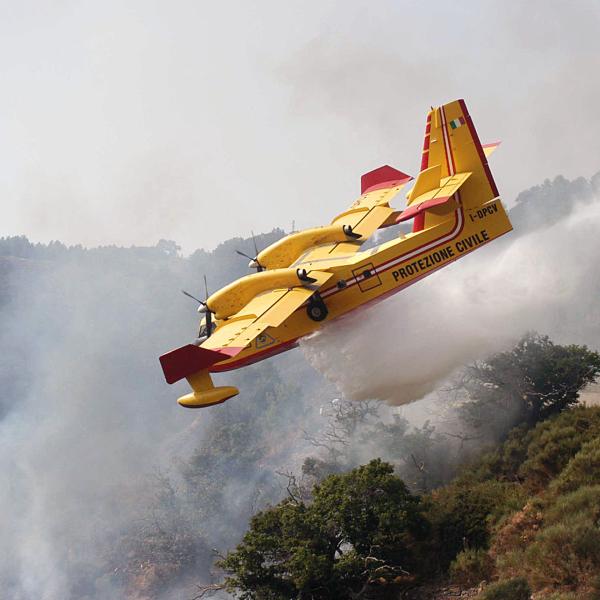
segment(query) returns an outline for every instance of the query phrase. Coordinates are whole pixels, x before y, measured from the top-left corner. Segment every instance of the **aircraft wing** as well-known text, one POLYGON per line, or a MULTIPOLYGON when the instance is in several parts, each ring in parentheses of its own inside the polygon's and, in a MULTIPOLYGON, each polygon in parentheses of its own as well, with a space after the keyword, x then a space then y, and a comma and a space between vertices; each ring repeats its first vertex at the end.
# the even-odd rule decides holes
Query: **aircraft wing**
POLYGON ((353 254, 360 248, 361 244, 380 228, 395 224, 395 217, 400 213, 395 209, 391 208, 389 203, 413 177, 386 165, 367 173, 361 177, 361 195, 351 206, 348 210, 338 215, 333 219, 332 223, 351 227, 354 233, 360 235, 360 239, 356 241, 349 241, 333 242, 311 249, 299 258, 294 264, 306 263, 310 261, 344 257, 353 254))
POLYGON ((172 351, 160 357, 161 364, 168 383, 172 383, 217 363, 237 355, 267 328, 279 326, 334 275, 324 271, 311 271, 307 274, 316 281, 309 285, 269 290, 256 296, 237 313, 219 323, 212 335, 199 346, 187 345, 172 351))
POLYGON ((312 271, 308 275, 317 280, 308 287, 300 286, 287 289, 276 289, 258 295, 236 314, 224 321, 202 345, 203 348, 218 348, 222 351, 226 348, 235 348, 241 351, 268 327, 276 327, 280 325, 298 308, 305 302, 323 285, 332 277, 332 273, 312 271))
POLYGON ((332 223, 341 223, 351 226, 354 233, 360 234, 363 241, 372 235, 378 228, 382 226, 394 211, 389 204, 392 200, 412 178, 412 177, 386 165, 368 173, 361 177, 361 196, 351 205, 350 209, 340 214, 333 219, 332 223))

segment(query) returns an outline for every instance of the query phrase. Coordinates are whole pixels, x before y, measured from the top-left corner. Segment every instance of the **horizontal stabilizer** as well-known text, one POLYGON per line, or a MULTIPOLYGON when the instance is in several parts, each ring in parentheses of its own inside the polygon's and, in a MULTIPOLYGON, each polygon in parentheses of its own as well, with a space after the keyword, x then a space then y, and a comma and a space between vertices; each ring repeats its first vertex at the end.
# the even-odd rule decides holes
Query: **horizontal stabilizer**
POLYGON ((441 165, 435 165, 420 172, 411 191, 407 195, 408 203, 412 204, 416 199, 433 190, 439 188, 441 177, 441 165))
POLYGON ((159 358, 166 381, 170 384, 174 383, 201 370, 209 367, 216 363, 230 358, 230 354, 214 350, 207 349, 190 344, 178 348, 163 355, 159 358))
MULTIPOLYGON (((468 172, 466 173, 459 173, 450 177, 443 178, 439 186, 413 197, 409 204, 408 208, 401 213, 396 220, 396 224, 413 218, 427 209, 442 205, 450 200, 453 196, 470 177, 472 173, 468 172)), ((427 170, 436 169, 434 167, 427 170)))
POLYGON ((404 173, 387 165, 385 165, 361 176, 361 194, 378 189, 397 186, 411 180, 411 176, 404 173))
POLYGON ((396 219, 396 223, 404 222, 413 218, 419 213, 425 210, 438 206, 446 202, 450 199, 449 195, 444 197, 434 198, 419 204, 411 206, 400 214, 396 219))

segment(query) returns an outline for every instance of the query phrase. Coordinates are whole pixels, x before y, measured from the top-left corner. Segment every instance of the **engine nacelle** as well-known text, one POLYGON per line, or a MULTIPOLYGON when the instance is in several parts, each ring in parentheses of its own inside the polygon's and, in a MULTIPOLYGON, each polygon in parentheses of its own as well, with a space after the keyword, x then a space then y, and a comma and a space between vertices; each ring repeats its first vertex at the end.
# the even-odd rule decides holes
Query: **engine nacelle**
POLYGON ((293 233, 281 239, 259 253, 257 257, 258 263, 267 269, 277 269, 289 267, 305 252, 311 248, 328 243, 346 242, 356 240, 362 236, 353 232, 350 226, 337 223, 329 226, 309 229, 293 233))
POLYGON ((248 275, 228 285, 209 297, 206 303, 217 319, 227 319, 238 312, 260 293, 276 289, 297 287, 311 283, 314 279, 302 279, 302 274, 292 268, 278 269, 264 271, 248 275))

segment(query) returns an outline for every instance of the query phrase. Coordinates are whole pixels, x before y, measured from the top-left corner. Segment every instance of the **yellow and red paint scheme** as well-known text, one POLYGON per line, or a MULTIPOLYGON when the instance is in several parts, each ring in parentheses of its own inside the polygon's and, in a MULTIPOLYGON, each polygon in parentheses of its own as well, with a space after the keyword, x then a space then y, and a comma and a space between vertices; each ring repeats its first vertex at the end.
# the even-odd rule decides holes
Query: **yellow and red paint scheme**
POLYGON ((348 210, 335 218, 331 226, 289 236, 261 253, 264 259, 276 257, 271 264, 277 268, 242 278, 208 299, 208 305, 217 317, 215 333, 199 346, 188 345, 162 356, 161 361, 167 381, 171 383, 185 377, 194 391, 179 399, 180 404, 192 408, 220 403, 237 393, 236 387, 213 387, 209 373, 231 370, 259 361, 294 347, 299 339, 313 332, 324 323, 346 315, 359 308, 384 299, 508 232, 512 227, 498 196, 498 191, 486 159, 499 143, 482 146, 463 99, 430 110, 427 119, 420 172, 408 197, 407 207, 402 211, 391 208, 389 202, 412 178, 386 165, 364 175, 361 180, 361 196, 348 210), (359 250, 361 244, 377 229, 413 219, 412 232, 364 251, 359 250), (309 317, 307 306, 317 295, 327 308, 327 318, 318 322, 309 317), (301 283, 294 278, 299 268, 314 281, 301 283), (344 236, 339 225, 351 230, 355 237, 344 236))

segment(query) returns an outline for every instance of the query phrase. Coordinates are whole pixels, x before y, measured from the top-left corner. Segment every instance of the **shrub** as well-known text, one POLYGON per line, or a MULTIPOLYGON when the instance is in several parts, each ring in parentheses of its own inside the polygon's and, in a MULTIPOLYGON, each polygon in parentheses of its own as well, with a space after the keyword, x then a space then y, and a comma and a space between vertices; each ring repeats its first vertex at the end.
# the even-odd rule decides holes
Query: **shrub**
POLYGON ((478 483, 492 479, 498 480, 524 482, 529 489, 538 490, 543 488, 566 467, 570 460, 581 450, 583 445, 600 437, 600 407, 577 407, 540 423, 533 430, 523 426, 516 427, 509 433, 505 442, 497 449, 484 455, 479 461, 468 469, 468 477, 478 483))
POLYGON ((560 493, 572 492, 580 487, 592 485, 600 483, 600 438, 596 438, 582 446, 580 450, 571 460, 556 480, 552 482, 551 490, 560 493))
POLYGON ((501 526, 497 528, 494 538, 493 549, 496 554, 500 554, 505 551, 517 548, 523 549, 533 540, 543 524, 543 503, 537 497, 529 500, 525 506, 520 510, 512 514, 502 522, 501 526))
POLYGON ((597 524, 600 516, 600 484, 591 486, 584 486, 573 492, 555 498, 552 503, 547 506, 545 513, 545 524, 550 525, 566 522, 572 524, 584 522, 584 523, 597 524))
POLYGON ((600 529, 598 525, 600 518, 600 485, 583 487, 572 493, 553 498, 545 503, 545 511, 541 512, 544 503, 540 500, 533 502, 511 517, 498 532, 493 542, 490 554, 495 560, 497 573, 503 576, 527 576, 535 589, 568 587, 583 592, 594 586, 594 576, 600 569, 600 529))
POLYGON ((580 450, 583 444, 596 438, 600 435, 600 408, 596 407, 592 409, 578 408, 565 412, 558 417, 540 424, 528 436, 527 458, 520 467, 518 473, 520 479, 525 481, 528 488, 537 491, 547 486, 553 478, 559 475, 569 462, 580 450))
POLYGON ((499 582, 491 585, 485 590, 481 596, 481 600, 530 600, 531 596, 531 590, 526 579, 522 578, 515 578, 508 580, 499 582))
POLYGON ((564 522, 543 529, 537 537, 535 541, 527 550, 524 555, 531 581, 536 588, 568 586, 583 586, 593 578, 600 568, 600 530, 591 520, 587 522, 581 520, 576 524, 564 522))
POLYGON ((456 482, 434 492, 431 497, 430 508, 427 515, 433 526, 435 551, 442 567, 446 568, 459 552, 467 547, 475 549, 488 547, 491 530, 503 517, 517 510, 523 505, 524 499, 517 485, 509 482, 489 481, 477 483, 468 477, 464 477, 456 482))
POLYGON ((450 564, 450 575, 453 582, 460 585, 467 586, 473 586, 483 581, 489 580, 492 575, 493 569, 493 561, 487 552, 481 549, 466 549, 459 553, 454 561, 450 564))

